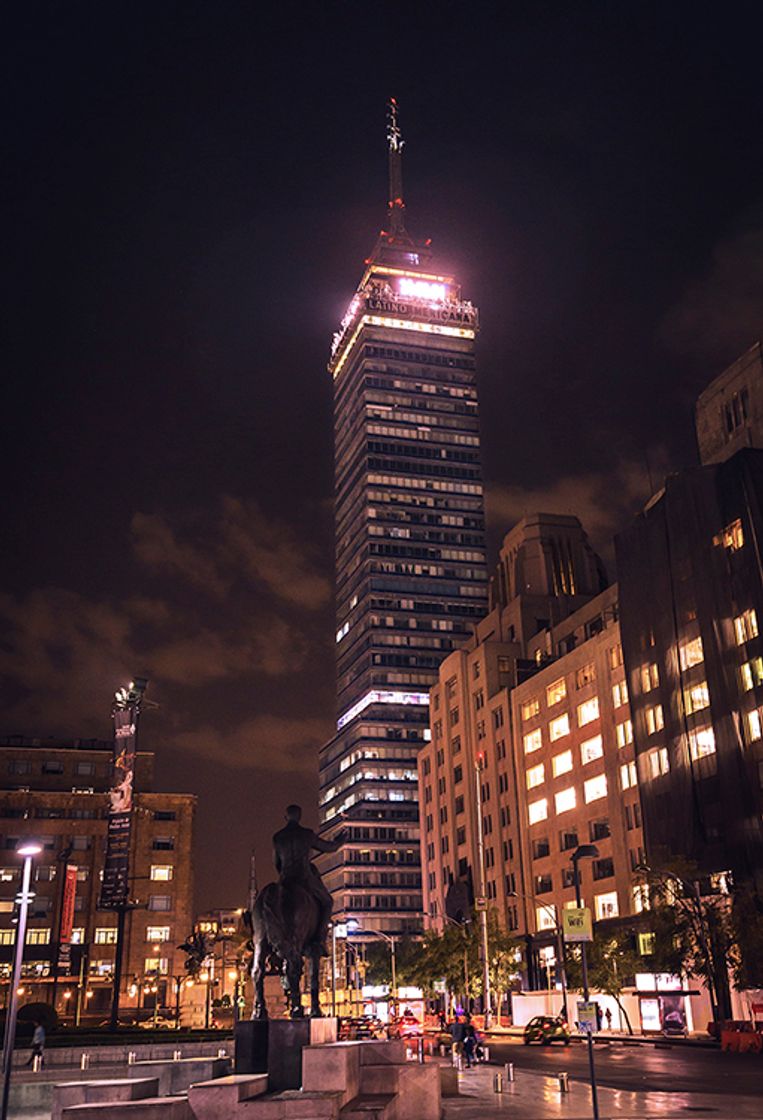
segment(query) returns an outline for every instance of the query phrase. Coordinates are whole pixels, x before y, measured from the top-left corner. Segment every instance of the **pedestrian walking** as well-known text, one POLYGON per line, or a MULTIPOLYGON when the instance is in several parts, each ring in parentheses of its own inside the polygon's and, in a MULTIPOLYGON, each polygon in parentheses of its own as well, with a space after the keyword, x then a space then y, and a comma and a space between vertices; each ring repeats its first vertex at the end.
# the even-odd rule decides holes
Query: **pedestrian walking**
POLYGON ((475 1062, 475 1054, 477 1042, 476 1030, 471 1022, 467 1022, 464 1029, 465 1031, 463 1043, 463 1050, 466 1063, 466 1068, 469 1069, 475 1062))
POLYGON ((33 1065, 36 1057, 40 1057, 40 1064, 44 1062, 45 1031, 41 1021, 35 1019, 35 1027, 32 1039, 32 1046, 29 1060, 24 1064, 28 1067, 33 1065))
POLYGON ((605 1017, 608 1031, 611 1031, 612 1023, 612 1013, 609 1007, 605 1008, 605 1017))

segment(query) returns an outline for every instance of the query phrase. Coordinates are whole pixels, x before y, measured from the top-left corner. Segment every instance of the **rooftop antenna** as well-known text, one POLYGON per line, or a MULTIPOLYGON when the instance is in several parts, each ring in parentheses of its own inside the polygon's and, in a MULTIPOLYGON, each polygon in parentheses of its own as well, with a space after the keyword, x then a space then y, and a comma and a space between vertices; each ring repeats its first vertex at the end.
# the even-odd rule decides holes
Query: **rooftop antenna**
POLYGON ((390 235, 394 238, 405 234, 405 205, 403 197, 402 168, 402 152, 404 145, 398 121, 398 108, 396 99, 391 97, 387 109, 387 129, 389 172, 389 193, 388 206, 390 235))

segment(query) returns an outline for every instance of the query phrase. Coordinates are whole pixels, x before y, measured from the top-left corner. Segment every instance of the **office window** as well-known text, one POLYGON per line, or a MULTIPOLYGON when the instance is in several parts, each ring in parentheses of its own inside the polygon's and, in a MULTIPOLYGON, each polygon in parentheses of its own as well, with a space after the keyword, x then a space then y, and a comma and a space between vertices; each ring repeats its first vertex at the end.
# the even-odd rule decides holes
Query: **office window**
POLYGON ((659 748, 649 752, 646 756, 647 759, 648 771, 650 778, 655 779, 668 773, 670 769, 669 758, 667 748, 659 748))
POLYGON ((747 715, 747 719, 749 736, 751 741, 756 741, 763 737, 763 732, 760 709, 753 709, 747 715))
POLYGON ((702 728, 696 728, 689 733, 690 752, 692 759, 697 760, 708 755, 712 755, 716 752, 716 748, 714 730, 710 725, 702 728))
POLYGON ((572 770, 573 768, 573 756, 571 750, 566 750, 552 758, 552 771, 554 778, 572 770))
POLYGON ((15 944, 15 928, 9 929, 0 929, 0 946, 7 946, 15 944))
POLYGON ((541 748, 542 744, 542 733, 540 728, 537 728, 524 736, 523 741, 525 754, 531 753, 541 748))
POLYGON ((159 973, 161 976, 167 974, 168 970, 168 958, 163 958, 154 957, 150 958, 145 958, 145 973, 159 973))
POLYGON ((80 761, 75 764, 75 774, 78 776, 93 776, 95 773, 95 764, 91 761, 80 761))
POLYGON ((660 730, 664 727, 664 719, 662 706, 658 704, 647 708, 645 712, 647 731, 649 735, 653 734, 660 730))
POLYGON ((617 891, 594 895, 595 916, 597 921, 617 917, 619 913, 617 891))
POLYGON ((498 707, 492 711, 493 725, 494 729, 498 729, 504 725, 504 711, 502 707, 498 707))
POLYGON ((585 701, 577 707, 577 714, 578 726, 584 726, 593 721, 599 718, 599 702, 598 697, 594 697, 585 701))
POLYGON ((602 879, 614 876, 614 865, 612 857, 607 857, 592 860, 592 876, 594 881, 599 881, 602 879))
POLYGON ((548 837, 542 837, 532 841, 532 859, 540 859, 548 857, 550 854, 550 842, 548 837))
POLYGON ((580 689, 594 682, 596 676, 594 663, 590 662, 577 670, 576 675, 576 688, 580 689))
POLYGON ((598 735, 581 743, 580 747, 581 761, 583 765, 602 757, 604 753, 602 736, 598 735))
POLYGON ((612 687, 613 706, 616 708, 628 703, 627 683, 623 680, 614 684, 612 687))
POLYGON ((60 775, 64 773, 64 767, 62 762, 57 760, 44 760, 42 764, 42 773, 49 775, 60 775))
POLYGON ((528 789, 532 789, 539 785, 543 784, 545 776, 544 771, 544 763, 540 764, 528 769, 526 773, 526 784, 528 789))
POLYGON ((549 893, 553 888, 551 874, 542 874, 534 877, 534 894, 539 895, 545 893, 549 893))
POLYGON ((577 848, 579 844, 577 831, 573 828, 569 829, 563 830, 559 833, 560 851, 565 852, 577 848))
POLYGON ((616 740, 619 749, 633 742, 633 734, 632 721, 628 719, 616 725, 616 740))
POLYGON ((528 818, 531 825, 546 819, 548 815, 548 801, 544 798, 529 804, 528 807, 528 818))
MULTIPOLYGON (((458 846, 462 845, 466 843, 466 830, 464 826, 457 827, 456 838, 456 842, 458 846)), ((434 858, 434 854, 429 858, 434 858)))
POLYGON ((550 741, 553 742, 570 733, 569 715, 565 713, 550 722, 548 726, 549 736, 550 741))
POLYGON ((481 689, 473 694, 473 701, 474 709, 478 710, 484 707, 484 691, 481 689))
POLYGON ((521 712, 522 720, 526 721, 538 715, 540 708, 540 701, 538 697, 534 697, 521 705, 521 712))
POLYGON ((166 836, 158 836, 154 838, 152 845, 153 850, 163 850, 170 851, 174 850, 175 844, 174 837, 166 836))
POLYGON ((643 693, 647 693, 659 686, 659 674, 658 667, 655 662, 641 667, 641 685, 643 693))
POLYGON ((455 799, 455 814, 458 815, 462 814, 464 811, 464 795, 458 795, 455 799))
POLYGON ((170 926, 148 926, 146 932, 146 941, 162 943, 170 940, 170 926))
POLYGON ((742 664, 740 671, 743 690, 748 691, 755 687, 763 684, 763 658, 758 657, 742 664))
POLYGON ((556 906, 550 905, 548 906, 540 906, 536 908, 536 926, 538 931, 555 930, 557 926, 556 906))
MULTIPOLYGON (((5 882, 11 882, 18 877, 20 869, 19 867, 4 867, 0 869, 0 883, 5 882)), ((42 870, 39 867, 38 870, 42 870)))
POLYGON ((709 707, 709 691, 706 681, 703 681, 684 689, 684 697, 687 715, 690 715, 709 707))
POLYGON ((701 637, 696 637, 680 645, 679 653, 681 670, 685 671, 696 665, 701 663, 704 659, 703 645, 701 637))
POLYGON ((26 945, 48 945, 50 942, 51 930, 48 928, 27 928, 26 937, 25 941, 26 945))
POLYGON ((601 774, 584 782, 584 795, 586 804, 602 798, 607 796, 607 782, 605 774, 601 774))
POLYGON ((751 640, 759 635, 756 611, 753 609, 748 609, 734 619, 734 626, 737 645, 741 645, 751 640))
POLYGON ((547 687, 546 692, 546 698, 547 706, 552 706, 558 703, 566 697, 567 693, 565 679, 561 678, 547 687))
POLYGON ((555 809, 557 814, 560 814, 576 807, 576 793, 574 787, 569 787, 555 794, 555 809))
POLYGON ((589 827, 589 835, 590 841, 594 843, 600 840, 607 839, 611 834, 608 818, 601 818, 590 822, 589 827))
POLYGON ((97 944, 116 944, 117 940, 117 931, 116 927, 96 927, 94 935, 94 942, 97 944))
POLYGON ((622 647, 620 642, 609 649, 608 653, 608 657, 610 669, 614 670, 623 664, 623 656, 622 647))
POLYGON ((621 789, 624 791, 637 785, 637 777, 635 760, 625 764, 621 765, 620 769, 621 789))
POLYGON ((150 872, 150 879, 153 881, 169 881, 173 879, 174 871, 174 867, 171 865, 151 865, 150 872))

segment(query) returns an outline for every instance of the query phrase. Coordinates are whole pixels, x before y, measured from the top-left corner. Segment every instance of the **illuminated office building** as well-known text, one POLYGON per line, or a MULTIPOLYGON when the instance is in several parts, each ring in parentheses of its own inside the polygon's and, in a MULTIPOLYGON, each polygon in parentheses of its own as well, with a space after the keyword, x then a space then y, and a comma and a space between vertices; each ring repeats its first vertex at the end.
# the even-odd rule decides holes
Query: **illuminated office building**
POLYGON ((420 929, 421 895, 416 755, 429 733, 428 693, 443 658, 466 639, 487 608, 484 515, 475 366, 478 310, 462 296, 456 279, 433 265, 428 243, 416 244, 406 232, 401 172, 402 142, 392 101, 389 132, 390 189, 386 229, 381 232, 334 340, 329 364, 335 396, 335 464, 337 732, 320 755, 320 813, 324 834, 331 835, 344 825, 349 832, 341 850, 323 861, 323 873, 334 897, 336 914, 355 917, 361 928, 393 932, 420 929))

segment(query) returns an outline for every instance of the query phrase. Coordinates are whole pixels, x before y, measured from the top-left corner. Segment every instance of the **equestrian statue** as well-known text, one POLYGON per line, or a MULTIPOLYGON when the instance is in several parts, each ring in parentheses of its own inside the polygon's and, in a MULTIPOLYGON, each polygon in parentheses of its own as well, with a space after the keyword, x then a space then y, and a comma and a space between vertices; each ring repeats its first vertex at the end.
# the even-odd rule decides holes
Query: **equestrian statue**
POLYGON ((304 957, 310 959, 310 1017, 321 1017, 318 993, 320 957, 328 956, 326 941, 332 914, 332 899, 311 859, 311 851, 334 852, 341 846, 345 836, 342 832, 332 841, 323 840, 312 830, 301 825, 301 807, 291 804, 286 811, 286 825, 273 836, 274 861, 279 881, 268 884, 257 896, 252 912, 253 949, 252 974, 254 989, 253 1019, 268 1018, 264 994, 264 978, 269 961, 280 972, 291 1019, 302 1018, 305 1014, 301 1004, 301 983, 304 957))

